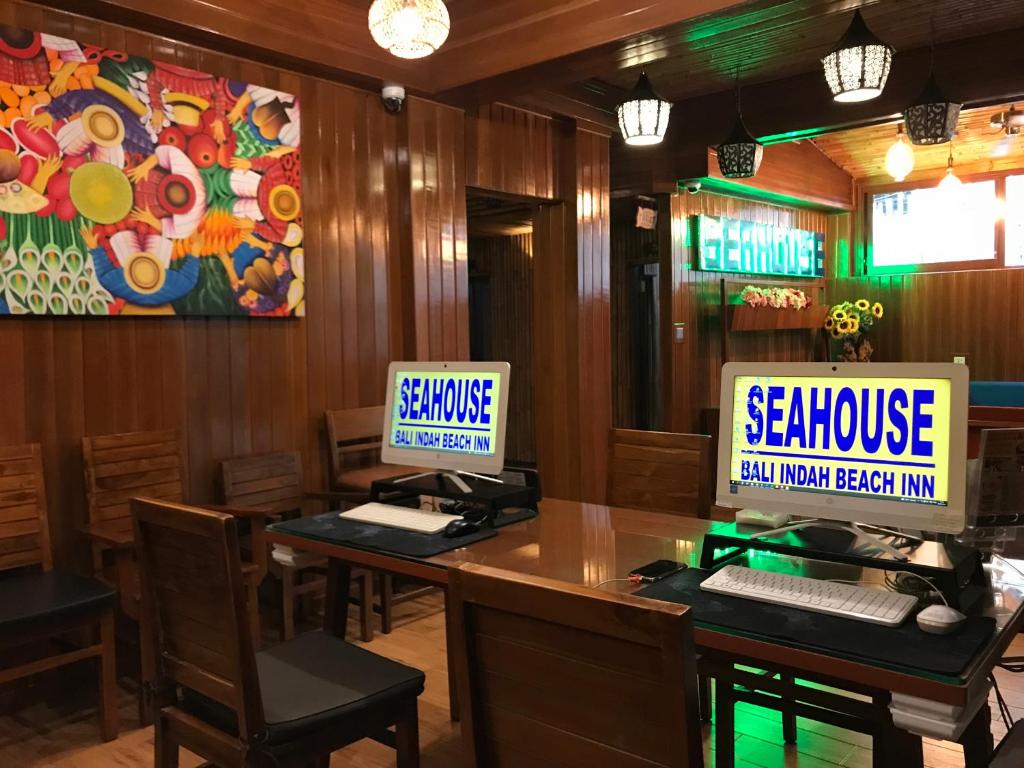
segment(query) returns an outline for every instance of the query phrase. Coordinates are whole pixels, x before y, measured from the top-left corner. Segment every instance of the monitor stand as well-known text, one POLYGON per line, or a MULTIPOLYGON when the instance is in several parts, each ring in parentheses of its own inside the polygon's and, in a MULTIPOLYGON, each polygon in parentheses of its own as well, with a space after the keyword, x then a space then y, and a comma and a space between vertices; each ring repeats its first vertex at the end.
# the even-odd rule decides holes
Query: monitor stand
POLYGON ((872 546, 900 561, 904 562, 909 560, 909 556, 882 540, 882 536, 888 536, 911 539, 921 541, 918 537, 913 536, 881 527, 850 522, 844 522, 821 519, 795 520, 774 529, 754 533, 749 538, 754 539, 763 538, 808 528, 815 528, 841 531, 853 534, 858 540, 867 542, 872 546), (866 529, 881 532, 881 536, 870 532, 866 529))
POLYGON ((459 470, 452 471, 425 472, 402 477, 391 481, 397 483, 402 483, 426 477, 436 477, 440 486, 444 479, 448 480, 459 490, 464 493, 472 493, 472 489, 461 477, 471 477, 475 479, 501 484, 505 482, 500 479, 470 472, 459 470))

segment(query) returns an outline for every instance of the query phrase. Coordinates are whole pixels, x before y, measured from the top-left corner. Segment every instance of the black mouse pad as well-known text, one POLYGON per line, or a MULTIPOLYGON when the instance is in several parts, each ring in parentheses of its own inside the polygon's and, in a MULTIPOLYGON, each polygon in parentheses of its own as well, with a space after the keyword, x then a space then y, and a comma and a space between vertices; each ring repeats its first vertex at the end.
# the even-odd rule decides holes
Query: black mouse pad
POLYGON ((919 629, 912 614, 900 627, 890 627, 708 592, 700 590, 700 583, 711 575, 709 571, 689 569, 638 591, 638 596, 691 606, 696 623, 710 629, 721 627, 782 642, 788 645, 883 666, 954 677, 964 670, 994 634, 995 622, 991 617, 970 616, 955 633, 948 635, 931 635, 919 629))
MULTIPOLYGON (((497 536, 499 531, 492 529, 483 529, 478 532, 455 538, 445 538, 443 533, 427 534, 342 519, 337 512, 329 512, 317 516, 300 518, 271 525, 270 530, 333 543, 410 557, 430 557, 497 536)), ((498 523, 498 527, 529 519, 538 515, 534 510, 521 510, 502 515, 498 523)))

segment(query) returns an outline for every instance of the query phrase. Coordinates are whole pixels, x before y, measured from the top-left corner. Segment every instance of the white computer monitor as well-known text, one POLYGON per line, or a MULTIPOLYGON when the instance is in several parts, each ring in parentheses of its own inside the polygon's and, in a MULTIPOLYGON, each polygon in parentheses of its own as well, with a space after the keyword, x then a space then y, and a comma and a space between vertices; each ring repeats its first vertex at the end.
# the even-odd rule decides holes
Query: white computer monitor
POLYGON ((967 440, 968 368, 959 364, 730 363, 723 367, 716 499, 719 505, 889 527, 956 534, 965 527, 966 445, 967 440))
POLYGON ((393 362, 389 367, 381 458, 384 463, 410 465, 447 471, 497 475, 503 468, 510 365, 506 362, 393 362))

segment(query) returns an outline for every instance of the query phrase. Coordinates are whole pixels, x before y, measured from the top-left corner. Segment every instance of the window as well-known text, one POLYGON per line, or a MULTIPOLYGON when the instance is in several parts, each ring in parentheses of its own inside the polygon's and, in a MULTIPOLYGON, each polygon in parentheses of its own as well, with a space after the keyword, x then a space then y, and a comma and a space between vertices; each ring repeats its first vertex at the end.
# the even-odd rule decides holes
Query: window
MULTIPOLYGON (((931 187, 872 194, 871 225, 871 248, 869 252, 869 272, 886 272, 909 271, 930 265, 944 265, 973 268, 1001 266, 997 259, 996 223, 998 206, 995 179, 966 183, 951 190, 931 187)), ((1024 251, 1024 216, 1019 233, 1020 249, 1024 251)), ((1018 194, 1024 202, 1024 182, 1018 186, 1018 194)), ((1020 260, 1024 265, 1024 252, 1020 260)))
POLYGON ((1005 235, 1006 239, 1005 260, 1006 266, 1024 266, 1024 175, 1015 175, 1006 177, 1005 206, 1005 235))

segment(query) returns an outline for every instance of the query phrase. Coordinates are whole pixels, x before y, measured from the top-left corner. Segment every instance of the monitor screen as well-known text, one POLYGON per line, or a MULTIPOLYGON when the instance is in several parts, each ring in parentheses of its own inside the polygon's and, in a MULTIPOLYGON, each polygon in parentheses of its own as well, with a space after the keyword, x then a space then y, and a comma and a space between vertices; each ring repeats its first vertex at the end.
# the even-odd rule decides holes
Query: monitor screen
POLYGON ((906 527, 913 518, 921 529, 949 531, 963 529, 965 468, 963 437, 966 429, 966 412, 959 382, 949 375, 930 375, 919 366, 812 365, 758 366, 723 377, 723 409, 730 413, 724 466, 720 465, 720 490, 724 480, 726 496, 748 501, 741 506, 766 507, 762 500, 818 509, 822 514, 792 509, 795 514, 906 527))
POLYGON ((504 458, 505 423, 509 367, 507 363, 393 363, 390 368, 382 458, 387 463, 398 463, 442 469, 497 473, 501 471, 504 458))

